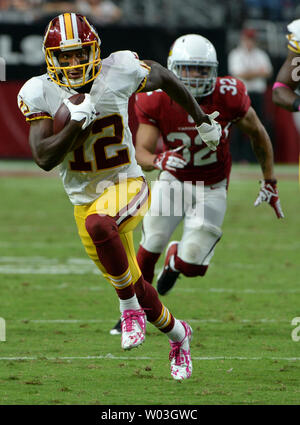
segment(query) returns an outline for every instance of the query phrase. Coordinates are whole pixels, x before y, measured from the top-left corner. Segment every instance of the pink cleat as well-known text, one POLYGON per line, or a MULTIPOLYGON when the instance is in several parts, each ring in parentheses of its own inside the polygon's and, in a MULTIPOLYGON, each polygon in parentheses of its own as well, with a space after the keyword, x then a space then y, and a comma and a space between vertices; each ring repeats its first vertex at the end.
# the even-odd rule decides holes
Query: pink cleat
POLYGON ((146 317, 144 312, 141 308, 140 310, 126 310, 122 313, 121 320, 121 328, 122 332, 121 339, 121 347, 125 350, 129 350, 133 348, 137 347, 143 343, 145 339, 146 325, 146 317))
POLYGON ((176 380, 181 381, 190 377, 192 373, 192 363, 190 351, 190 342, 192 338, 192 329, 186 322, 182 321, 181 322, 185 329, 185 336, 181 342, 177 342, 169 341, 171 346, 171 350, 169 355, 169 359, 171 363, 171 376, 176 380))

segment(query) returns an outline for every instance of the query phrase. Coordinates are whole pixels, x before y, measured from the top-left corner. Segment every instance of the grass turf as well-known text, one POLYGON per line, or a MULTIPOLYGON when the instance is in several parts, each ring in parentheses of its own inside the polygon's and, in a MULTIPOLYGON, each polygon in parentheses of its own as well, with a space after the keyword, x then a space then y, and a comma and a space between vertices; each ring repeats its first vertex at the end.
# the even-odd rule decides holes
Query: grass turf
MULTIPOLYGON (((254 209, 253 202, 258 191, 259 169, 254 166, 246 169, 234 167, 228 195, 228 208, 223 228, 223 235, 205 278, 180 278, 174 290, 162 300, 177 317, 188 320, 194 329, 192 349, 194 371, 191 379, 180 385, 170 378, 168 357, 169 347, 166 337, 149 324, 145 343, 139 349, 126 352, 121 350, 119 337, 109 336, 109 330, 118 318, 118 302, 113 290, 98 272, 86 255, 76 231, 72 207, 64 193, 60 180, 56 176, 28 175, 0 178, 1 201, 0 220, 0 279, 1 297, 0 316, 6 320, 6 342, 0 342, 0 404, 50 404, 148 405, 261 404, 299 404, 299 389, 300 367, 299 344, 291 339, 292 318, 299 316, 299 226, 299 188, 295 167, 276 167, 284 176, 279 182, 281 202, 286 216, 285 220, 277 220, 271 208, 266 204, 254 209)), ((138 230, 134 235, 137 248, 141 236, 138 230)), ((180 228, 174 233, 174 239, 180 238, 180 228)), ((163 265, 163 255, 157 265, 157 271, 163 265)))

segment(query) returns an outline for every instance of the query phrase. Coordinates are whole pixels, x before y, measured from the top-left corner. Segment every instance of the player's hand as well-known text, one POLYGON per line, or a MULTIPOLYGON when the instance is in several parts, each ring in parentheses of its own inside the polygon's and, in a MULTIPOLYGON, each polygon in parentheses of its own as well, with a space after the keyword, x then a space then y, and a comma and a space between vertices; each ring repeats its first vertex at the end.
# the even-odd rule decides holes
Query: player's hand
POLYGON ((179 168, 183 168, 187 165, 187 161, 183 158, 183 156, 177 153, 177 152, 185 147, 184 145, 173 150, 167 151, 161 153, 156 156, 153 162, 154 167, 160 170, 174 171, 179 168))
POLYGON ((83 102, 77 105, 72 103, 68 99, 64 99, 64 103, 68 108, 70 112, 71 116, 71 120, 80 121, 84 120, 83 124, 82 125, 82 130, 86 129, 96 118, 96 111, 94 106, 91 101, 91 97, 89 94, 85 94, 85 98, 83 102))
POLYGON ((260 180, 261 186, 259 193, 255 202, 254 201, 254 206, 259 206, 262 202, 266 202, 270 204, 270 205, 274 210, 276 214, 277 218, 284 218, 284 214, 281 207, 280 200, 278 195, 278 191, 276 185, 276 180, 272 181, 266 180, 262 180, 261 182, 260 180))
POLYGON ((216 120, 215 122, 215 118, 219 116, 219 113, 220 112, 216 111, 211 114, 208 115, 209 121, 210 119, 210 124, 204 122, 200 126, 196 126, 196 128, 201 138, 213 152, 216 150, 221 138, 222 130, 220 125, 216 120))

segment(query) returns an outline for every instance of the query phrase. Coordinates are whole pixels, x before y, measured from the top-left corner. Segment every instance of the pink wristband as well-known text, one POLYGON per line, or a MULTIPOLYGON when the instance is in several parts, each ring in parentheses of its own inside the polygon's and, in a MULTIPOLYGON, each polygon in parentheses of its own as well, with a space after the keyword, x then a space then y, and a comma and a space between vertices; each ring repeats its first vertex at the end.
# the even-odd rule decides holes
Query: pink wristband
POLYGON ((272 88, 272 90, 273 90, 279 87, 285 87, 291 89, 289 86, 283 83, 279 82, 275 82, 272 88))

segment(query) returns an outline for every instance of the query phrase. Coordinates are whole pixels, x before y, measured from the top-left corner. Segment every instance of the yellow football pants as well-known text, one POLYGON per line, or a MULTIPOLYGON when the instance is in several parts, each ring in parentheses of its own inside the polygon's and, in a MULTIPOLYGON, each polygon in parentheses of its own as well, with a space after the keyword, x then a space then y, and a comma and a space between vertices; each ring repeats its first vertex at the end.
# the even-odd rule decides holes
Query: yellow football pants
POLYGON ((136 255, 133 242, 133 231, 137 225, 143 218, 150 205, 150 191, 147 183, 143 177, 138 178, 131 178, 127 179, 108 187, 93 203, 86 205, 74 206, 74 213, 79 235, 87 253, 97 266, 107 280, 111 283, 111 277, 99 260, 94 243, 86 229, 85 222, 87 217, 92 214, 107 215, 114 218, 118 226, 120 237, 128 258, 129 268, 132 278, 132 283, 135 283, 141 275, 141 272, 136 259, 136 255))

